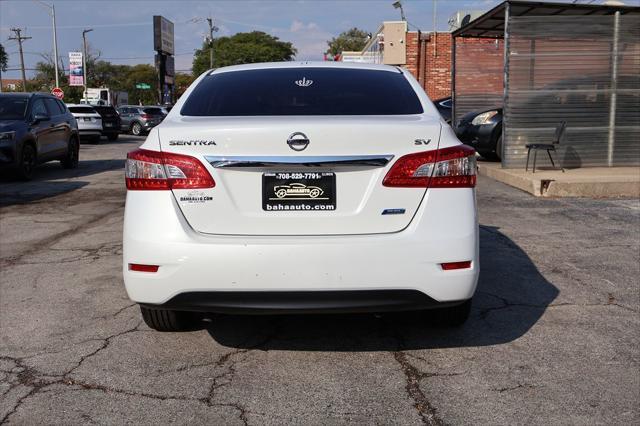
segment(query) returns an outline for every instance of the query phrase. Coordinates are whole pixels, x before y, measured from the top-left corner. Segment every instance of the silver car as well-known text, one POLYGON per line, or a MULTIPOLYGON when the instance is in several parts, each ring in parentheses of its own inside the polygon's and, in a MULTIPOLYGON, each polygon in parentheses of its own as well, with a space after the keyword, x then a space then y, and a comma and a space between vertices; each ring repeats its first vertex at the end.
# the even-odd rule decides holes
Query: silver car
POLYGON ((82 104, 67 104, 68 109, 76 119, 78 126, 78 131, 81 139, 87 139, 95 143, 99 142, 103 128, 101 115, 90 105, 82 104))
POLYGON ((117 108, 121 119, 121 130, 124 132, 129 132, 134 135, 139 136, 148 133, 152 128, 161 123, 165 115, 163 113, 161 108, 156 106, 146 106, 124 105, 117 108))

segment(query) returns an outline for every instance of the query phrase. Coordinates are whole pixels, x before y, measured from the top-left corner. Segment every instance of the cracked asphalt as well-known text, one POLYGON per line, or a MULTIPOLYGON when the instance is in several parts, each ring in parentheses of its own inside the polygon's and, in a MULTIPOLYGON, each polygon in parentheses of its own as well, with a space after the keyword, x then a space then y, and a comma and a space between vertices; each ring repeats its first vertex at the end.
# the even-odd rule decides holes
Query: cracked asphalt
POLYGON ((250 317, 216 316, 200 330, 181 333, 159 333, 146 328, 135 305, 127 299, 121 277, 121 238, 124 201, 123 168, 125 153, 141 144, 142 138, 124 137, 117 142, 81 146, 81 168, 69 172, 52 163, 39 168, 32 183, 15 182, 5 175, 0 177, 0 423, 111 424, 133 423, 260 424, 339 424, 343 423, 446 424, 602 423, 640 424, 640 296, 638 284, 640 251, 640 200, 539 199, 481 176, 477 195, 481 226, 481 276, 470 321, 460 329, 438 329, 420 314, 250 317))

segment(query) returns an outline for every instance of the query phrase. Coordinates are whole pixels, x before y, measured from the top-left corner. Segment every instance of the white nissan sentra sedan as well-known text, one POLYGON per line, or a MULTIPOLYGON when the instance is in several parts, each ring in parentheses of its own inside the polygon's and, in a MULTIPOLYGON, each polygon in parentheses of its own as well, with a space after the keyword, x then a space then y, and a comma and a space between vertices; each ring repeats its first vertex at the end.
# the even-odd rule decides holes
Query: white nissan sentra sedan
POLYGON ((150 327, 160 331, 182 330, 203 313, 317 313, 441 309, 435 317, 446 324, 459 325, 467 319, 478 276, 478 229, 475 198, 476 170, 474 150, 460 143, 414 78, 403 68, 365 64, 290 62, 231 66, 204 73, 189 88, 161 124, 152 130, 141 148, 128 154, 126 165, 127 196, 124 224, 124 279, 129 297, 140 305, 143 318, 150 327))

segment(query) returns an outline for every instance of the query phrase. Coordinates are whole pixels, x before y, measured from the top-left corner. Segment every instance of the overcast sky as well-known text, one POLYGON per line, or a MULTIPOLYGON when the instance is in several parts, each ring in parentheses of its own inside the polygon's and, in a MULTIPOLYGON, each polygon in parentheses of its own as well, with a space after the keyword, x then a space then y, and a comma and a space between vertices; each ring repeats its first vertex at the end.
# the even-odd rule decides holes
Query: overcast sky
MULTIPOLYGON (((92 49, 100 52, 101 58, 119 64, 153 63, 152 15, 162 15, 175 23, 176 70, 190 72, 193 51, 201 46, 207 28, 206 17, 211 15, 220 29, 215 36, 227 36, 239 32, 258 30, 267 32, 293 44, 298 50, 297 60, 321 60, 328 39, 353 26, 372 32, 385 20, 399 20, 400 12, 392 7, 393 0, 288 0, 218 1, 173 1, 153 0, 143 1, 109 0, 96 1, 80 0, 43 0, 49 4, 55 3, 59 53, 68 67, 68 52, 81 49, 81 33, 84 28, 94 28, 88 37, 92 49)), ((7 40, 11 33, 10 28, 19 27, 25 30, 22 34, 33 38, 24 42, 26 68, 33 68, 42 53, 52 53, 51 18, 46 7, 33 0, 0 0, 0 40, 9 54, 9 68, 18 68, 20 63, 17 42, 7 40)), ((501 2, 498 0, 437 0, 437 30, 448 30, 448 18, 458 10, 488 10, 501 2)), ((424 31, 431 31, 433 26, 433 0, 403 0, 407 21, 424 31)), ((20 78, 20 72, 16 70, 3 73, 3 78, 20 78)), ((637 4, 640 0, 627 0, 626 4, 637 4)))

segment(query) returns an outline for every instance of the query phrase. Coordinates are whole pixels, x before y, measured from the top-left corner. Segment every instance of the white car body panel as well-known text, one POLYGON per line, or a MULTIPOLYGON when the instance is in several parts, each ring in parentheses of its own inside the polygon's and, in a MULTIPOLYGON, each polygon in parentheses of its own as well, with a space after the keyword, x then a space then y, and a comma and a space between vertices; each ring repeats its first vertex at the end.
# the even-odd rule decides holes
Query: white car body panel
POLYGON ((414 141, 418 139, 430 140, 429 144, 422 146, 422 150, 437 149, 442 124, 434 118, 421 116, 401 116, 397 117, 218 117, 186 117, 170 119, 158 129, 162 151, 193 155, 205 163, 217 185, 213 188, 196 190, 174 190, 177 200, 190 225, 197 231, 212 234, 239 235, 294 235, 363 234, 396 232, 406 227, 415 213, 425 192, 425 188, 390 188, 382 186, 382 181, 393 162, 384 167, 341 166, 315 168, 290 165, 257 169, 214 169, 204 157, 255 156, 310 157, 362 155, 399 157, 417 150, 414 141), (262 173, 266 171, 279 172, 300 172, 318 170, 336 173, 336 211, 263 211, 262 206, 262 173), (295 131, 303 132, 310 140, 309 147, 302 152, 291 151, 285 140, 295 131), (168 141, 184 140, 187 133, 189 140, 215 141, 217 145, 203 146, 169 146, 168 141), (381 215, 384 209, 405 209, 405 215, 381 215), (192 203, 190 195, 212 198, 204 203, 192 203))
MULTIPOLYGON (((194 292, 237 291, 405 290, 417 290, 440 302, 462 301, 473 297, 479 273, 478 250, 478 229, 474 188, 398 188, 382 186, 382 180, 395 161, 406 154, 455 146, 461 144, 413 77, 402 70, 417 94, 424 110, 423 114, 395 116, 190 117, 180 115, 181 108, 195 87, 210 71, 200 76, 184 94, 162 123, 151 131, 141 149, 186 154, 199 159, 215 180, 216 187, 196 190, 128 191, 125 211, 123 245, 123 271, 126 288, 131 299, 142 304, 160 305, 182 293, 194 292), (261 176, 266 169, 239 170, 214 168, 206 158, 213 156, 335 156, 354 155, 393 155, 393 159, 383 167, 334 166, 327 169, 336 173, 337 211, 265 212, 261 205, 261 176), (304 132, 311 141, 305 152, 296 152, 287 147, 286 140, 294 132, 304 132), (471 261, 471 268, 444 271, 441 263, 471 261), (130 271, 128 264, 159 265, 157 273, 130 271), (174 140, 214 140, 216 145, 170 145, 174 140), (181 197, 205 197, 208 201, 202 203, 180 202, 181 197), (382 216, 384 209, 406 209, 405 214, 382 216), (416 145, 415 139, 430 140, 427 144, 416 145)), ((253 69, 292 67, 343 67, 398 72, 398 68, 368 64, 292 63, 242 65, 218 69, 214 73, 253 69)))
POLYGON ((181 213, 174 197, 166 191, 128 192, 125 212, 124 277, 129 298, 140 303, 162 304, 182 292, 200 291, 301 290, 347 290, 416 289, 441 302, 464 300, 470 298, 474 292, 479 271, 478 254, 478 232, 474 189, 430 189, 409 228, 401 232, 388 234, 340 236, 252 236, 210 236, 193 231, 181 213), (439 263, 472 260, 472 267, 464 270, 443 271, 439 263), (128 270, 127 263, 162 265, 156 274, 128 270), (441 205, 455 205, 456 209, 441 209, 441 205))

